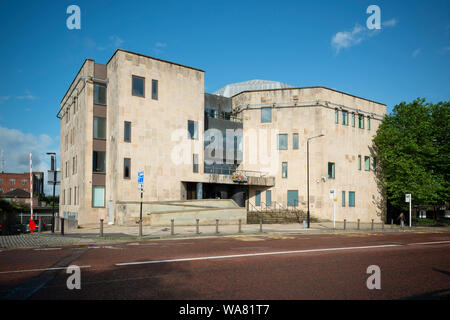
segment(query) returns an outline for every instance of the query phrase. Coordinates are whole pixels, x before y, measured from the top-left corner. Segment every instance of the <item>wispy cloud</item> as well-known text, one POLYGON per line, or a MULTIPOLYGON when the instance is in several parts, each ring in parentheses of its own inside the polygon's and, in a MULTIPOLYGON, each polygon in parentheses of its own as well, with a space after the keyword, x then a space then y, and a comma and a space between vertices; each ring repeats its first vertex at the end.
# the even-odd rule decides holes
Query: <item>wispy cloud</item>
POLYGON ((0 96, 0 104, 4 103, 5 101, 9 100, 10 97, 8 96, 0 96))
POLYGON ((414 58, 418 56, 421 52, 421 48, 417 48, 419 49, 414 50, 412 54, 413 59, 414 58))
POLYGON ((120 48, 125 41, 123 39, 116 35, 112 35, 108 37, 108 43, 102 43, 100 44, 90 38, 86 38, 84 41, 84 45, 88 48, 90 49, 94 49, 100 51, 102 51, 110 49, 115 49, 120 48))
POLYGON ((167 44, 163 42, 156 42, 154 46, 153 51, 156 54, 162 54, 166 48, 167 46, 167 44))
POLYGON ((124 42, 125 41, 116 35, 113 35, 109 37, 109 39, 112 43, 112 45, 116 48, 122 47, 121 46, 124 42))
POLYGON ((35 100, 37 97, 33 95, 32 95, 30 91, 26 90, 25 93, 25 95, 16 96, 17 99, 22 100, 35 100))
POLYGON ((381 30, 373 29, 375 30, 369 30, 367 27, 356 24, 355 25, 352 30, 344 31, 340 31, 335 34, 332 38, 331 43, 337 54, 343 49, 351 47, 356 45, 371 37, 372 37, 380 33, 383 28, 388 28, 396 26, 398 22, 396 18, 392 18, 392 19, 382 22, 382 26, 381 30))

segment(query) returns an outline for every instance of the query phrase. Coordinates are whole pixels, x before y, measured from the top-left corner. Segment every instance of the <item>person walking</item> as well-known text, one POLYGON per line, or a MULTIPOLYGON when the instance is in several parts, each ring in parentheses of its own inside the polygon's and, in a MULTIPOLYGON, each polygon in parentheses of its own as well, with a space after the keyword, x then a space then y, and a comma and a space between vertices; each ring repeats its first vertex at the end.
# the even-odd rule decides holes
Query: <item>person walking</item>
POLYGON ((400 223, 402 228, 404 227, 405 217, 403 213, 404 212, 401 212, 398 218, 399 221, 400 219, 400 223))

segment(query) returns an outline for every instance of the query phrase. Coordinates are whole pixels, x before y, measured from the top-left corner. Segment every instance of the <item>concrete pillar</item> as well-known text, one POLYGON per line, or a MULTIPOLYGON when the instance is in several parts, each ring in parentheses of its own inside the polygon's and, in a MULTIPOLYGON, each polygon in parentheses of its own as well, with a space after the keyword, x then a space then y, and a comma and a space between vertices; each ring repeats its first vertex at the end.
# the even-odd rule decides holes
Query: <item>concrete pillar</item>
POLYGON ((199 183, 201 182, 197 183, 197 199, 203 199, 203 183, 199 183))

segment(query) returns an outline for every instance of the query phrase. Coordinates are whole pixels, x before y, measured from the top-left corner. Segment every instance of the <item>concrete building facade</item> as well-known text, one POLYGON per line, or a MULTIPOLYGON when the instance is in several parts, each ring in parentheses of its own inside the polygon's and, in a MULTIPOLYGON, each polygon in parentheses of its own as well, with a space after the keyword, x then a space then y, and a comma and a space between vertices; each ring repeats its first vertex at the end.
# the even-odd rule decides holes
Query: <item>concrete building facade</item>
POLYGON ((345 191, 344 201, 338 203, 338 219, 369 221, 373 218, 380 219, 382 199, 376 182, 373 168, 374 156, 370 152, 371 140, 386 110, 385 105, 326 88, 294 88, 286 85, 276 89, 241 91, 232 97, 204 93, 204 71, 194 68, 119 49, 104 66, 89 59, 85 61, 63 98, 57 115, 61 123, 61 155, 60 216, 77 218, 79 224, 94 223, 100 219, 119 224, 134 222, 139 214, 138 204, 142 195, 138 189, 138 172, 144 171, 144 190, 141 198, 148 209, 155 202, 211 198, 232 199, 241 207, 256 208, 279 206, 305 208, 306 182, 306 138, 321 133, 326 136, 310 141, 310 197, 312 214, 323 219, 330 219, 329 189, 335 189, 339 199, 345 191), (328 178, 329 162, 334 164, 332 177, 328 178), (220 146, 211 151, 212 142, 218 142, 221 136, 220 146), (369 170, 365 170, 365 157, 369 157, 369 170), (358 170, 358 155, 362 160, 362 169, 358 170), (342 125, 343 114, 348 123, 342 125), (359 122, 364 123, 364 128, 359 128, 359 122), (212 139, 210 132, 217 135, 212 139), (231 131, 231 140, 227 135, 231 131))

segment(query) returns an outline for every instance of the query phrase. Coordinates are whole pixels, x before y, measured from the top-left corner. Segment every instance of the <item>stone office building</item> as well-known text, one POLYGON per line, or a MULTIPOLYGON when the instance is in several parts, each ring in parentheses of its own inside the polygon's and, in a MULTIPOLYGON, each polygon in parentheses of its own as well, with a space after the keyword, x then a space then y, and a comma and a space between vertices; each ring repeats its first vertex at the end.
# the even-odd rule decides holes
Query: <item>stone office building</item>
POLYGON ((118 208, 123 203, 140 201, 137 178, 138 171, 145 171, 143 202, 217 198, 234 200, 238 205, 250 208, 298 207, 304 209, 306 204, 306 140, 321 133, 325 136, 310 141, 310 191, 311 213, 318 218, 329 219, 332 205, 328 195, 330 189, 334 189, 339 200, 337 219, 369 221, 373 218, 379 220, 383 201, 376 182, 374 168, 375 158, 371 151, 371 141, 386 110, 386 105, 323 87, 295 88, 282 83, 256 80, 227 86, 214 94, 204 93, 204 71, 194 68, 118 49, 105 65, 86 59, 64 96, 57 115, 61 123, 61 163, 60 216, 77 218, 80 224, 96 222, 101 218, 116 223, 129 223, 118 208))

